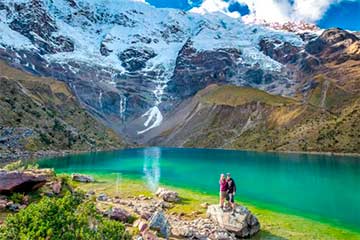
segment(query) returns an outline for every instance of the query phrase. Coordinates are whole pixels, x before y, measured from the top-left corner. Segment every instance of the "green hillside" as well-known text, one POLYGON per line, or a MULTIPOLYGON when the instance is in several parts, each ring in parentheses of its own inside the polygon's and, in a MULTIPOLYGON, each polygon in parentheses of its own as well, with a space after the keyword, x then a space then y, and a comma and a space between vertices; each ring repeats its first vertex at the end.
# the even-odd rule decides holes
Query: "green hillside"
POLYGON ((342 90, 329 84, 327 91, 322 91, 324 96, 321 105, 319 101, 314 101, 316 93, 322 85, 314 89, 310 102, 306 103, 297 100, 269 94, 261 90, 231 86, 222 86, 212 85, 201 91, 194 97, 192 103, 175 111, 172 115, 184 114, 184 108, 188 114, 183 122, 179 122, 174 125, 169 124, 169 129, 165 129, 159 137, 154 139, 155 144, 168 146, 177 145, 190 147, 245 149, 265 151, 303 151, 349 153, 360 153, 360 126, 357 122, 360 118, 360 98, 354 96, 346 97, 346 101, 339 96, 344 96, 342 90), (340 99, 337 103, 336 98, 340 99))
POLYGON ((49 78, 37 77, 11 67, 0 61, 0 152, 4 158, 12 153, 33 152, 42 150, 46 151, 51 150, 58 151, 65 150, 82 151, 118 148, 123 147, 124 143, 115 133, 104 126, 96 120, 81 107, 72 93, 65 83, 49 78))

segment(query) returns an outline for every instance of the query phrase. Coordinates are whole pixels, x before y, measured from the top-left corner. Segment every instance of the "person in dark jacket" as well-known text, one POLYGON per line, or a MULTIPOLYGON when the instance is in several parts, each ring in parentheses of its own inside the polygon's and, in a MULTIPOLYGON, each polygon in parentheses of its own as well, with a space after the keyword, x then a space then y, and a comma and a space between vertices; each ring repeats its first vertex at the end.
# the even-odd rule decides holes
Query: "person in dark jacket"
POLYGON ((232 209, 234 210, 235 208, 235 204, 234 199, 236 191, 236 186, 235 181, 231 177, 230 173, 227 173, 227 179, 226 177, 227 185, 227 200, 229 205, 231 204, 232 209))

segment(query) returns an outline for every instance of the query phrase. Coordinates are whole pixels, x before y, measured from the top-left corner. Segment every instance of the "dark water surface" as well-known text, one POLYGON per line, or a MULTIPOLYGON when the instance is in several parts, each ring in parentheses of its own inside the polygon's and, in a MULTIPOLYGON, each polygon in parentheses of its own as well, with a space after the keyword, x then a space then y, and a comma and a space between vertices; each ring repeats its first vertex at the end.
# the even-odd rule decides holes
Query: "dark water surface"
POLYGON ((233 176, 238 187, 237 198, 252 203, 256 206, 288 212, 351 227, 360 230, 360 157, 299 154, 269 153, 205 149, 180 149, 151 147, 153 148, 132 149, 110 152, 93 153, 44 159, 39 161, 40 167, 52 167, 58 172, 64 172, 68 173, 77 172, 102 174, 119 173, 122 177, 129 178, 143 179, 151 190, 155 190, 159 184, 165 184, 210 194, 218 194, 218 174, 230 172, 233 176))

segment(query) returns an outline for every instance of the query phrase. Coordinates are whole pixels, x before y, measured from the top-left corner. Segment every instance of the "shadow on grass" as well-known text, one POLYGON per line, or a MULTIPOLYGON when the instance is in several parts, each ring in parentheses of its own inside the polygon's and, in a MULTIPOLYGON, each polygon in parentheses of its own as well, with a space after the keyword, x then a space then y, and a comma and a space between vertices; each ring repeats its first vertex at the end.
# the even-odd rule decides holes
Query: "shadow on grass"
POLYGON ((260 230, 260 232, 258 233, 253 237, 250 239, 259 240, 288 240, 288 238, 286 238, 272 234, 272 233, 266 230, 260 230))
POLYGON ((183 205, 187 205, 191 203, 192 201, 190 198, 180 197, 180 201, 175 204, 178 204, 183 205))

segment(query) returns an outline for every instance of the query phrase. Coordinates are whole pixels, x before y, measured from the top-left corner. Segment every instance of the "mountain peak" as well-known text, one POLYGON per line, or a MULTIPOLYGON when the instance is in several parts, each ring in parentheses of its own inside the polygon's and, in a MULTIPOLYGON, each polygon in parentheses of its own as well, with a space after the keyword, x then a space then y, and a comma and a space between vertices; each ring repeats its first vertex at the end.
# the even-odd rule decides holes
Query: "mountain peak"
POLYGON ((258 19, 252 16, 245 16, 241 18, 244 20, 243 21, 248 24, 256 24, 268 27, 272 29, 298 33, 303 32, 316 32, 320 31, 320 29, 316 24, 304 22, 305 21, 290 21, 282 23, 280 22, 270 22, 263 19, 258 19))

